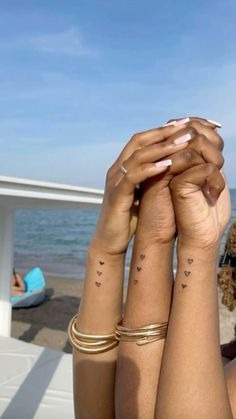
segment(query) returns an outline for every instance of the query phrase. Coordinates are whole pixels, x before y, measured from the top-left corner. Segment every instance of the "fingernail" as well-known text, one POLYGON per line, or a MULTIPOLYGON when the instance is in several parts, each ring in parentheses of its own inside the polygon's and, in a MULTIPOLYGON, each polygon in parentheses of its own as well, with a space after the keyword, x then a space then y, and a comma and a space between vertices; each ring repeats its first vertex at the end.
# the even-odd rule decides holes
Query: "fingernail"
POLYGON ((192 139, 190 138, 192 138, 190 133, 186 134, 177 138, 174 140, 174 144, 178 145, 186 142, 190 140, 192 139))
POLYGON ((214 125, 219 128, 223 127, 222 126, 219 122, 213 120, 207 119, 208 122, 214 125))
POLYGON ((166 159, 168 160, 163 160, 156 163, 155 164, 156 167, 164 167, 172 165, 172 160, 170 159, 166 159))
POLYGON ((176 120, 175 120, 173 121, 172 121, 163 125, 162 127, 173 126, 176 124, 176 120))
POLYGON ((175 126, 178 126, 186 123, 190 121, 190 120, 189 116, 188 118, 186 118, 179 120, 175 122, 175 126))
POLYGON ((163 127, 170 126, 179 126, 184 124, 190 121, 190 118, 183 118, 185 119, 181 119, 177 121, 175 120, 165 124, 164 126, 163 124, 163 127))

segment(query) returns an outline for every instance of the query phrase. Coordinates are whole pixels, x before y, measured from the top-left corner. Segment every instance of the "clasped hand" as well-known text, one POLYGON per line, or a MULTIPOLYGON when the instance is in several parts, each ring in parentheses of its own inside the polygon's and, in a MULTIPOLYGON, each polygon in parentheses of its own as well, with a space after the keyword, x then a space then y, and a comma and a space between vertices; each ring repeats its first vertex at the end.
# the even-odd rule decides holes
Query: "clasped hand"
POLYGON ((134 134, 107 173, 104 198, 98 224, 92 241, 93 245, 98 246, 108 253, 113 255, 125 253, 130 240, 139 225, 139 237, 144 243, 167 243, 173 240, 177 232, 179 237, 184 243, 193 245, 197 247, 206 248, 216 245, 228 221, 230 214, 230 201, 229 194, 222 170, 224 160, 222 156, 223 140, 217 132, 214 124, 205 119, 193 117, 171 122, 161 127, 134 134), (121 165, 125 170, 121 171, 121 165))

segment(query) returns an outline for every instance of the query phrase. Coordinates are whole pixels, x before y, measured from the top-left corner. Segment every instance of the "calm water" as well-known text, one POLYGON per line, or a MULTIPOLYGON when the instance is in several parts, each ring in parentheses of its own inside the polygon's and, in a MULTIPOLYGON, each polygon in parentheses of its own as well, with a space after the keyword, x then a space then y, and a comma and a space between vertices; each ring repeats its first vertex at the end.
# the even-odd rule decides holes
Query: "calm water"
MULTIPOLYGON (((61 276, 82 278, 84 274, 86 255, 86 250, 96 225, 99 209, 81 209, 79 210, 23 210, 17 211, 16 220, 14 263, 17 270, 25 271, 36 265, 40 266, 44 273, 48 273, 61 276)), ((231 190, 232 208, 232 218, 236 219, 236 190, 231 190)), ((130 248, 127 255, 127 266, 129 265, 130 257, 130 248)))

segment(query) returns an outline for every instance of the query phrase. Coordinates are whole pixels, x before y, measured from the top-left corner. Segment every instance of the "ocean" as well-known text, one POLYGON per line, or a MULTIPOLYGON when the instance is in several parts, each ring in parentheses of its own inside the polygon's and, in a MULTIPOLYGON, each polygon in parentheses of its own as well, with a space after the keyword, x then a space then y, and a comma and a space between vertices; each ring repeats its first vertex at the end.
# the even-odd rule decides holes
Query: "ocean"
MULTIPOLYGON (((100 209, 89 209, 67 210, 18 210, 16 213, 14 251, 14 265, 17 271, 25 272, 35 266, 39 266, 45 274, 74 278, 82 278, 84 277, 87 248, 95 228, 100 209)), ((231 189, 232 213, 231 221, 236 218, 236 189, 231 189)), ((126 268, 128 268, 131 255, 131 245, 127 251, 126 268)), ((223 248, 226 232, 222 239, 221 250, 223 248)))

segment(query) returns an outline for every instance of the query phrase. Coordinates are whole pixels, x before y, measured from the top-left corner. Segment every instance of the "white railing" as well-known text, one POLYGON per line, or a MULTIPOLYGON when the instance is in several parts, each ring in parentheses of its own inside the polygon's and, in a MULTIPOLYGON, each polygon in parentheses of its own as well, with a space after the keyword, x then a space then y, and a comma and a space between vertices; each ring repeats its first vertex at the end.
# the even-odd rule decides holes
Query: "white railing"
POLYGON ((13 252, 14 210, 22 208, 76 208, 96 206, 101 204, 103 196, 103 190, 94 189, 54 183, 42 182, 25 179, 13 178, 0 176, 0 336, 10 336, 11 332, 11 308, 10 295, 10 279, 12 274, 13 264, 13 252))

